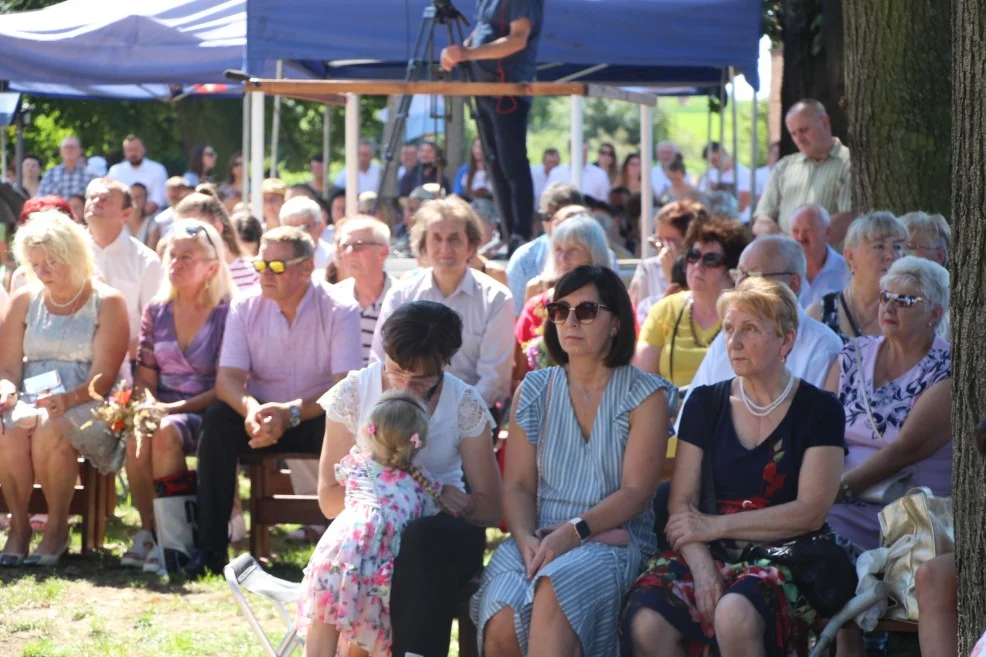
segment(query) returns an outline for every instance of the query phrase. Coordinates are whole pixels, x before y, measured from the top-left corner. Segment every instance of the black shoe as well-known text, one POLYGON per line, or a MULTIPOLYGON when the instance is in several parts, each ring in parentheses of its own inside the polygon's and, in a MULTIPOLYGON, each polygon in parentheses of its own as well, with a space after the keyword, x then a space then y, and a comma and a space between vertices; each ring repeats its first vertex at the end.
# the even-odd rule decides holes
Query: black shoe
POLYGON ((211 574, 216 575, 222 575, 224 569, 228 562, 228 558, 224 558, 208 550, 195 549, 189 560, 179 572, 189 579, 199 579, 211 574))
POLYGON ((526 240, 521 236, 517 234, 512 234, 509 240, 508 245, 508 260, 519 247, 526 243, 526 240))

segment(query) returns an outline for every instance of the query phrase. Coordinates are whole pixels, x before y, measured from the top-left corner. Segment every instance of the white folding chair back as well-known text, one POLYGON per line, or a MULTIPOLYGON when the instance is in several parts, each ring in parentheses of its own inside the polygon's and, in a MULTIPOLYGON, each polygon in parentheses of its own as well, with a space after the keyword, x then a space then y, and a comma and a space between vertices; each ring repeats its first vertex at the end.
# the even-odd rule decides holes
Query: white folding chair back
POLYGON ((293 613, 288 612, 287 605, 296 603, 301 593, 301 584, 287 581, 273 576, 266 572, 250 554, 242 554, 224 568, 224 574, 232 593, 269 657, 286 657, 297 647, 303 647, 304 642, 297 634, 293 613), (287 626, 288 630, 276 648, 271 644, 252 609, 243 594, 244 590, 272 601, 279 611, 287 626))

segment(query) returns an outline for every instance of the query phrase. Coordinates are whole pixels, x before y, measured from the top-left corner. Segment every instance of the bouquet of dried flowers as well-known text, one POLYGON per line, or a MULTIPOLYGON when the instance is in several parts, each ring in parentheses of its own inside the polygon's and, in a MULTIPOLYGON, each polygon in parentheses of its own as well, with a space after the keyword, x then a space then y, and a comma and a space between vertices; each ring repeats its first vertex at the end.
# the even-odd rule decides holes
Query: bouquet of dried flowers
POLYGON ((83 428, 95 421, 103 421, 118 439, 132 434, 136 441, 137 456, 140 455, 143 441, 154 433, 160 425, 162 419, 167 413, 162 405, 145 389, 141 399, 134 399, 133 388, 121 381, 107 398, 102 397, 95 389, 96 382, 101 375, 97 374, 89 384, 89 396, 102 403, 92 411, 93 419, 86 423, 83 428))

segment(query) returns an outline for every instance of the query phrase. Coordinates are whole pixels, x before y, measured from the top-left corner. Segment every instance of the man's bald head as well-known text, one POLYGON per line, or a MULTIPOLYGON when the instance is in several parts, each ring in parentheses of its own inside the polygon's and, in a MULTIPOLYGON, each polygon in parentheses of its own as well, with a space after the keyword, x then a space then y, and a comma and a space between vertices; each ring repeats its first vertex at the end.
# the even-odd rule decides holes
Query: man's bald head
POLYGON ((738 267, 742 278, 754 272, 758 272, 771 280, 785 284, 798 296, 806 276, 807 266, 805 255, 800 245, 792 238, 781 235, 768 235, 757 238, 746 247, 740 257, 738 267))

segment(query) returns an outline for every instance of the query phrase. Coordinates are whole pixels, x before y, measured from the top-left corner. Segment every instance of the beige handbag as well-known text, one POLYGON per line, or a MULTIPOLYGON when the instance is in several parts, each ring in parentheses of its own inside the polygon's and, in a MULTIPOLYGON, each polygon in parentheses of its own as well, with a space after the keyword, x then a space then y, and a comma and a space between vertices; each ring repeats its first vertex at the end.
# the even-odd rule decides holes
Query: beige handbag
POLYGON ((915 622, 919 619, 915 587, 915 577, 918 567, 935 557, 954 552, 954 529, 951 497, 935 497, 927 487, 913 488, 904 496, 883 508, 879 514, 881 530, 881 546, 889 548, 899 541, 907 541, 911 546, 901 556, 888 562, 884 574, 884 579, 890 590, 890 596, 893 603, 884 618, 915 622))

